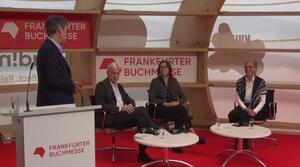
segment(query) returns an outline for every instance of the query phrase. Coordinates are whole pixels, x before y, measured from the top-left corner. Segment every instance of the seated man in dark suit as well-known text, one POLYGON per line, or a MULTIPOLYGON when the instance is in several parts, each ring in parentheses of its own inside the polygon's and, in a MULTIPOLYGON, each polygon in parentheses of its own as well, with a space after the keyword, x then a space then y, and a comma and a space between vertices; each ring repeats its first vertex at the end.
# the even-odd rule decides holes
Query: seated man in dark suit
POLYGON ((244 64, 245 72, 245 76, 244 76, 237 81, 236 85, 237 101, 239 106, 237 107, 229 113, 228 118, 229 116, 229 121, 233 123, 235 122, 239 122, 241 124, 248 124, 250 118, 254 118, 256 120, 260 120, 263 115, 261 114, 264 112, 260 112, 263 108, 266 100, 266 96, 267 90, 265 80, 255 75, 257 70, 257 65, 256 61, 250 60, 251 61, 246 61, 244 64))
MULTIPOLYGON (((117 63, 113 62, 108 66, 107 71, 107 78, 97 84, 95 92, 96 102, 97 104, 102 105, 103 110, 109 113, 115 113, 113 114, 107 114, 107 120, 112 124, 116 126, 137 126, 139 133, 142 128, 153 128, 157 131, 158 127, 152 120, 149 115, 145 107, 135 107, 135 101, 131 98, 129 96, 126 92, 121 84, 117 83, 120 77, 121 67, 117 63)), ((146 154, 145 150, 146 146, 139 145, 139 149, 138 160, 144 162, 149 162, 153 160, 146 154)))

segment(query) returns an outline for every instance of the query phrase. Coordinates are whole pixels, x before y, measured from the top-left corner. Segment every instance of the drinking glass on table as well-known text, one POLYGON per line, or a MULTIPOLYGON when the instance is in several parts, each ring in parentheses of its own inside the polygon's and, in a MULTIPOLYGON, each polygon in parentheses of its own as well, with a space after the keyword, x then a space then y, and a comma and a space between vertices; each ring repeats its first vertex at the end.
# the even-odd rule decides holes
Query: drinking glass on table
POLYGON ((220 130, 221 123, 219 119, 217 118, 215 122, 216 128, 218 130, 220 130))

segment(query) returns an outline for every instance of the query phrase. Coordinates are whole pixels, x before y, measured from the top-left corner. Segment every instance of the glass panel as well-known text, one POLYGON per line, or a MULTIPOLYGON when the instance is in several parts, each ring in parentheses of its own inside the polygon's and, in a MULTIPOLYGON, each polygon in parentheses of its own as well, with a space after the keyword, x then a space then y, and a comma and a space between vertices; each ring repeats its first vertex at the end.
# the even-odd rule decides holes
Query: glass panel
MULTIPOLYGON (((34 67, 32 70, 30 83, 33 84, 38 82, 37 72, 36 67, 36 61, 37 53, 35 52, 0 52, 0 85, 8 85, 27 84, 28 82, 28 77, 30 69, 31 63, 34 63, 34 67)), ((68 63, 68 57, 66 53, 63 53, 63 55, 66 59, 68 63)))
POLYGON ((244 75, 244 70, 243 65, 245 61, 250 59, 254 59, 258 62, 258 67, 257 74, 262 77, 268 82, 276 81, 281 82, 293 82, 300 83, 300 77, 295 76, 299 76, 300 66, 299 67, 300 57, 300 53, 280 53, 268 52, 262 53, 240 52, 220 52, 222 53, 214 52, 209 52, 208 65, 208 74, 209 80, 236 80, 244 75))
POLYGON ((226 0, 221 10, 222 11, 299 11, 300 9, 300 1, 298 0, 226 0))
POLYGON ((197 47, 202 48, 207 46, 207 35, 209 32, 208 27, 212 18, 209 16, 205 17, 183 16, 116 16, 107 15, 103 16, 100 27, 97 48, 112 48, 116 47, 121 48, 168 48, 172 47, 191 48, 195 48, 197 47))
POLYGON ((182 0, 142 0, 144 1, 138 0, 121 0, 123 1, 117 0, 108 0, 106 1, 105 10, 117 10, 136 11, 178 11, 179 8, 181 4, 182 0))
MULTIPOLYGON (((26 93, 24 92, 20 92, 22 93, 1 93, 0 100, 0 111, 4 113, 6 113, 10 112, 11 104, 13 102, 15 102, 15 106, 18 100, 19 102, 19 108, 22 113, 26 108, 25 104, 26 98, 26 93)), ((29 97, 29 103, 30 107, 36 106, 36 102, 37 92, 29 92, 28 99, 29 97)), ((0 116, 0 126, 3 125, 11 124, 11 117, 8 117, 0 116)))
MULTIPOLYGON (((170 44, 170 38, 172 31, 173 25, 175 21, 176 16, 104 16, 101 25, 100 31, 100 36, 98 40, 98 46, 106 48, 117 47, 151 47, 168 48, 170 44)), ((106 0, 105 10, 114 10, 137 11, 178 11, 180 7, 182 0, 143 0, 145 1, 137 0, 125 0, 121 1, 117 0, 106 0)))
POLYGON ((113 47, 138 47, 142 48, 147 47, 153 47, 168 48, 170 44, 170 38, 172 31, 173 25, 175 21, 176 16, 104 16, 101 23, 100 32, 100 36, 98 39, 98 47, 110 48, 113 47))
POLYGON ((300 44, 300 33, 299 29, 300 25, 300 16, 295 16, 281 17, 277 16, 275 17, 259 16, 231 17, 227 17, 223 16, 218 18, 214 27, 211 40, 210 47, 223 48, 288 48, 299 48, 300 44))
POLYGON ((32 0, 1 0, 0 3, 0 7, 20 8, 24 8, 39 9, 74 9, 75 4, 76 0, 38 0, 40 1, 32 0), (23 2, 20 2, 21 1, 23 2))

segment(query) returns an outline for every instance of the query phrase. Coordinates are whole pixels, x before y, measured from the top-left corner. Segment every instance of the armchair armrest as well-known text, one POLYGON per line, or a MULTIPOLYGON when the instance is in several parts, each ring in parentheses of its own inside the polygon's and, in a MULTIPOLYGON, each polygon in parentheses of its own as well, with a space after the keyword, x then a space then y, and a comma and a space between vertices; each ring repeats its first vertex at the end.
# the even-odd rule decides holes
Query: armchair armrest
POLYGON ((155 121, 157 113, 156 107, 157 109, 157 104, 155 103, 146 103, 146 107, 151 118, 153 118, 155 121))
MULTIPOLYGON (((105 125, 106 115, 107 117, 107 112, 103 110, 97 110, 94 112, 101 112, 103 115, 101 123, 101 129, 104 129, 105 125)), ((96 118, 95 117, 95 119, 96 119, 96 118)))
POLYGON ((101 125, 101 129, 104 129, 108 127, 105 127, 106 119, 107 119, 107 115, 110 115, 108 114, 113 115, 116 113, 110 113, 104 110, 101 109, 99 110, 94 111, 100 113, 104 116, 102 116, 101 125))
POLYGON ((277 103, 275 102, 267 104, 269 105, 268 108, 269 109, 268 114, 268 119, 273 120, 277 119, 276 118, 277 110, 277 103))
MULTIPOLYGON (((151 118, 156 119, 157 117, 157 104, 155 103, 146 103, 146 107, 148 110, 149 114, 151 118)), ((185 108, 188 113, 189 111, 190 104, 189 101, 186 101, 183 105, 185 108)))
POLYGON ((238 101, 236 100, 234 100, 234 108, 235 110, 238 105, 238 101))
POLYGON ((190 103, 187 99, 187 101, 183 103, 183 105, 185 108, 187 112, 189 112, 190 104, 190 103))

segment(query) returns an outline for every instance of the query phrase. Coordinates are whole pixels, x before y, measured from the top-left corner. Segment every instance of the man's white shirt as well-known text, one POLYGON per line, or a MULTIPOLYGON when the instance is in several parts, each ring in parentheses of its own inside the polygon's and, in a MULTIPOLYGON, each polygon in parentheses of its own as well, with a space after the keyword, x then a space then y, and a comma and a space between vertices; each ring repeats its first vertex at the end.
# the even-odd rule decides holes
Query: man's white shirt
MULTIPOLYGON (((245 103, 251 103, 253 87, 254 86, 254 82, 255 76, 253 76, 252 79, 248 80, 246 77, 246 86, 245 99, 245 103)), ((265 93, 263 96, 262 94, 259 104, 252 110, 256 113, 258 113, 263 107, 265 103, 266 97, 265 93)), ((237 101, 240 107, 244 110, 246 110, 248 108, 241 99, 237 93, 237 101)))
POLYGON ((110 83, 113 89, 115 97, 116 97, 117 106, 119 109, 120 112, 121 110, 122 105, 123 107, 123 102, 122 97, 118 88, 118 83, 115 83, 115 84, 110 81, 110 83))

